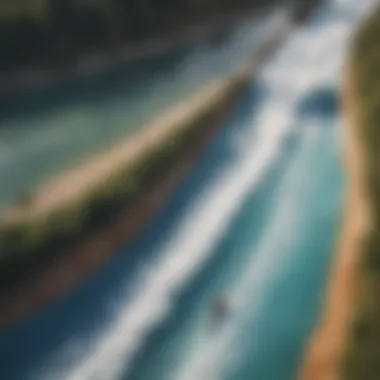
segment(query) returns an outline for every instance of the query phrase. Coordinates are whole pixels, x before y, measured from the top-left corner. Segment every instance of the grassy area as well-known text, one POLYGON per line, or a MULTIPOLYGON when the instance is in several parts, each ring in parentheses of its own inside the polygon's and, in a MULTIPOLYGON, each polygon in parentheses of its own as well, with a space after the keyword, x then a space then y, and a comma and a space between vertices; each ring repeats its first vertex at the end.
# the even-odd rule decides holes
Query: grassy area
POLYGON ((380 43, 380 7, 359 26, 353 39, 350 60, 355 92, 358 122, 356 126, 359 138, 363 146, 364 164, 364 183, 371 215, 371 226, 363 237, 358 266, 358 279, 354 320, 352 324, 349 339, 349 344, 343 361, 341 379, 348 380, 378 380, 380 376, 380 43))
POLYGON ((38 267, 44 262, 67 249, 81 238, 113 218, 121 211, 142 200, 146 192, 160 182, 176 164, 201 142, 206 129, 212 124, 216 116, 226 108, 248 82, 249 78, 245 73, 227 79, 221 83, 211 95, 196 104, 190 112, 165 120, 161 127, 162 133, 157 129, 153 128, 142 137, 149 137, 149 144, 138 144, 139 140, 134 142, 134 147, 138 148, 138 154, 132 157, 124 154, 129 145, 120 145, 117 150, 112 151, 114 159, 110 161, 106 153, 98 165, 83 166, 74 176, 65 176, 69 181, 58 181, 57 184, 69 183, 71 192, 63 191, 64 196, 60 197, 60 186, 56 186, 56 199, 46 208, 45 195, 30 195, 19 205, 16 214, 4 215, 0 227, 0 286, 6 288, 15 281, 38 267), (100 176, 88 175, 89 171, 97 172, 100 166, 104 166, 100 176), (78 182, 69 182, 73 177, 78 182))

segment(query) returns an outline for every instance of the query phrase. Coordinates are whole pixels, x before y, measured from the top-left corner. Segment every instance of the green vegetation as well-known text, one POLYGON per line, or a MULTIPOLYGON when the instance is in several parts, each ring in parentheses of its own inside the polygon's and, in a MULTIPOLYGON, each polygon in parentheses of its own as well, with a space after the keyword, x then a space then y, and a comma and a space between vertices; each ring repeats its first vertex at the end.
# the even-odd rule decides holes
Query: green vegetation
POLYGON ((353 322, 346 354, 343 361, 341 378, 345 380, 378 380, 380 376, 380 159, 380 43, 380 7, 366 19, 359 27, 353 39, 350 59, 358 104, 358 135, 364 145, 365 173, 365 185, 368 196, 372 220, 372 226, 363 238, 362 247, 359 258, 359 276, 357 288, 358 292, 355 307, 355 318, 353 322))
MULTIPOLYGON (((210 23, 224 15, 251 9, 258 9, 284 2, 283 0, 161 0, 0 0, 0 7, 0 70, 13 70, 21 68, 64 68, 76 62, 83 54, 115 51, 121 47, 134 46, 152 38, 164 35, 177 34, 187 26, 202 23, 210 23)), ((321 0, 293 0, 292 4, 297 5, 296 18, 304 18, 308 11, 321 0)))
MULTIPOLYGON (((244 74, 230 78, 210 100, 204 103, 194 114, 186 116, 180 121, 178 127, 172 128, 170 134, 166 136, 165 140, 154 144, 152 148, 142 153, 133 164, 129 162, 94 187, 87 189, 83 197, 70 203, 52 210, 48 213, 23 217, 11 222, 4 222, 0 227, 0 285, 3 289, 7 289, 31 273, 45 262, 68 250, 72 244, 77 243, 79 238, 92 233, 99 227, 105 225, 120 212, 125 211, 142 199, 144 195, 168 175, 172 169, 202 143, 206 132, 241 91, 248 81, 248 77, 244 74)), ((34 202, 28 194, 26 203, 22 203, 21 207, 29 207, 29 202, 34 202)))

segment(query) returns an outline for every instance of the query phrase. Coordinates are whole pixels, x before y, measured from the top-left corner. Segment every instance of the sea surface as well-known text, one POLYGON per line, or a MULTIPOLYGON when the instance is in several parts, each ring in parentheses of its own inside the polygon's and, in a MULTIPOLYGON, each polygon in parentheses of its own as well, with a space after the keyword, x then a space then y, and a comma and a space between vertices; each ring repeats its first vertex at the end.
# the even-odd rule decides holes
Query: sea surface
POLYGON ((350 32, 359 16, 371 5, 373 1, 332 0, 316 11, 311 21, 293 31, 286 42, 252 82, 229 118, 223 122, 218 133, 193 169, 136 239, 124 247, 105 265, 75 288, 26 320, 0 333, 0 379, 11 380, 289 380, 294 378, 305 345, 318 316, 341 217, 343 188, 345 180, 341 167, 340 150, 342 127, 337 99, 340 74, 350 32), (222 296, 230 310, 226 319, 218 320, 212 304, 222 296))

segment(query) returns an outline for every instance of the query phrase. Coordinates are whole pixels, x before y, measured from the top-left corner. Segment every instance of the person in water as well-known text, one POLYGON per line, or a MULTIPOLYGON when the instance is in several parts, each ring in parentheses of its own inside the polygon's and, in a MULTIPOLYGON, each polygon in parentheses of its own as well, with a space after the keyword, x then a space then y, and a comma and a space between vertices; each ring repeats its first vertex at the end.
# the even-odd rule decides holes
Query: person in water
POLYGON ((212 307, 212 315, 214 320, 218 321, 222 321, 226 319, 229 316, 230 312, 230 308, 225 297, 221 296, 220 296, 215 299, 213 304, 212 307))

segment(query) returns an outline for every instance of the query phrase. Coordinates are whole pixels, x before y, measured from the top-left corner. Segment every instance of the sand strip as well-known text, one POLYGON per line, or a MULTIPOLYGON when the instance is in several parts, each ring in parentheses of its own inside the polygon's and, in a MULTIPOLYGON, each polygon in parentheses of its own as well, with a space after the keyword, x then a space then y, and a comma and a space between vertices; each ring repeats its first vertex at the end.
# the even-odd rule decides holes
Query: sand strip
POLYGON ((128 208, 109 224, 100 228, 86 237, 73 248, 63 253, 61 257, 46 267, 41 269, 40 273, 9 294, 0 295, 0 326, 8 325, 28 316, 32 312, 66 291, 82 280, 85 276, 93 271, 108 259, 117 247, 128 243, 140 230, 162 203, 195 163, 200 153, 208 143, 216 131, 221 120, 227 115, 235 101, 234 99, 230 101, 230 106, 217 113, 209 128, 205 130, 202 141, 190 150, 183 159, 179 160, 176 165, 166 177, 158 185, 151 189, 144 196, 132 209, 128 208))
POLYGON ((140 131, 125 138, 113 146, 93 156, 81 164, 54 177, 38 189, 32 196, 30 204, 11 207, 1 213, 1 220, 5 223, 14 220, 33 218, 42 214, 50 213, 58 208, 74 203, 86 195, 91 188, 112 177, 113 173, 118 173, 121 167, 127 167, 155 145, 161 141, 163 141, 175 131, 186 127, 185 120, 198 113, 201 108, 209 108, 213 104, 218 102, 219 95, 223 96, 224 89, 228 82, 227 80, 220 80, 207 87, 190 99, 181 103, 157 120, 144 127, 140 131))
POLYGON ((344 210, 340 234, 337 245, 335 259, 332 267, 324 306, 321 318, 311 338, 301 365, 299 376, 299 380, 334 380, 339 379, 339 368, 343 352, 348 336, 348 331, 351 321, 357 276, 357 263, 360 250, 360 240, 369 221, 367 210, 366 199, 363 187, 363 161, 362 150, 356 129, 358 125, 356 118, 356 109, 355 94, 350 74, 351 70, 345 69, 341 94, 344 120, 343 158, 347 174, 347 179, 344 210))

